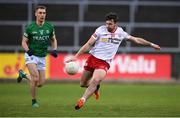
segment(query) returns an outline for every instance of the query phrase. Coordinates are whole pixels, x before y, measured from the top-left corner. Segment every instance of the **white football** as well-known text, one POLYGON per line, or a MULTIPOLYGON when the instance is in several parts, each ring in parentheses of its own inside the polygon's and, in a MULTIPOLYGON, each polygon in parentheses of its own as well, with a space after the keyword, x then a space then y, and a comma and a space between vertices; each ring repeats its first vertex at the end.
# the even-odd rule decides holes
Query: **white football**
POLYGON ((70 75, 75 75, 79 70, 79 66, 77 62, 73 61, 70 62, 66 63, 65 64, 65 71, 70 75))

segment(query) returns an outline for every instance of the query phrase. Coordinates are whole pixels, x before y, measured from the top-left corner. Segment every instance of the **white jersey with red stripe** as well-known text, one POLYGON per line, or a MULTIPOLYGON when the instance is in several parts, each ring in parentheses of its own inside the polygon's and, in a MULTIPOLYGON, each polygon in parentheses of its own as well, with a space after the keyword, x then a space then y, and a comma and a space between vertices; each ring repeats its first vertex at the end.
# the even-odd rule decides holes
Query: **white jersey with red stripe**
POLYGON ((115 55, 118 50, 119 46, 124 39, 128 38, 128 36, 131 36, 120 27, 117 27, 116 31, 112 33, 108 31, 105 25, 98 27, 95 31, 95 33, 91 36, 96 40, 94 46, 91 48, 89 53, 96 57, 97 58, 107 61, 109 64, 112 59, 113 59, 115 55))

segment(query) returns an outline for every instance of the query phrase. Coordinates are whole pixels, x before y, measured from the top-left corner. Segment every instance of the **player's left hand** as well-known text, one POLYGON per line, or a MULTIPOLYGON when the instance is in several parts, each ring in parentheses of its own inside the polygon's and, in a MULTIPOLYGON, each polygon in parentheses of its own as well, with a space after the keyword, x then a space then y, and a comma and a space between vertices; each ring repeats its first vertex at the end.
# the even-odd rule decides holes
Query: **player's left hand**
POLYGON ((49 53, 55 58, 59 57, 58 56, 57 50, 54 50, 49 53))
POLYGON ((152 47, 157 50, 161 50, 160 46, 156 44, 152 43, 151 46, 152 47))

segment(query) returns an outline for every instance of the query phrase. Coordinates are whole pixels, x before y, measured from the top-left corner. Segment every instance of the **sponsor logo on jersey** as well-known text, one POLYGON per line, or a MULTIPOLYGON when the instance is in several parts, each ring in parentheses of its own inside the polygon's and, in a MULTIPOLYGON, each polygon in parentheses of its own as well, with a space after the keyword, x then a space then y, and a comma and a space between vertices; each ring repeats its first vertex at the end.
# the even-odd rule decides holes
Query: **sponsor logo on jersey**
POLYGON ((49 40, 49 36, 33 36, 33 39, 39 41, 45 41, 49 40))
POLYGON ((119 44, 121 41, 121 39, 115 38, 101 38, 100 41, 103 42, 107 42, 105 43, 109 42, 107 43, 119 44))
POLYGON ((103 42, 109 42, 109 39, 107 38, 101 38, 100 41, 103 42))

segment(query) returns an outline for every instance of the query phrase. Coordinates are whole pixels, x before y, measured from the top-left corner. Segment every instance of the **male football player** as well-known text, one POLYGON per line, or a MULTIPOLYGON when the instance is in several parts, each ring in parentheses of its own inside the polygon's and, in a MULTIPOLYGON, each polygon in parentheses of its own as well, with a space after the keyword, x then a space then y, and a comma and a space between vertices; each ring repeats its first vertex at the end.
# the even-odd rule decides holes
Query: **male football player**
POLYGON ((45 60, 46 54, 47 56, 49 42, 51 42, 52 49, 51 54, 52 56, 56 58, 58 56, 57 53, 57 42, 53 25, 46 21, 45 22, 46 14, 46 7, 44 6, 37 6, 35 10, 36 21, 34 22, 33 22, 26 27, 22 40, 22 46, 25 51, 25 62, 30 74, 31 75, 27 75, 23 70, 19 70, 19 77, 17 78, 17 82, 19 83, 21 82, 23 78, 25 78, 29 81, 30 85, 31 94, 32 98, 32 107, 39 107, 39 105, 36 99, 37 93, 37 88, 42 86, 44 84, 45 80, 45 72, 46 64, 45 60))
POLYGON ((137 37, 130 35, 117 25, 118 20, 118 16, 114 13, 109 13, 105 16, 106 24, 107 25, 103 25, 97 28, 90 38, 73 57, 66 61, 67 63, 71 61, 75 61, 78 57, 78 56, 82 54, 90 49, 90 56, 88 57, 84 67, 84 69, 80 82, 80 86, 83 87, 87 87, 87 88, 82 96, 77 102, 76 106, 75 107, 76 110, 80 109, 85 103, 89 97, 93 94, 95 94, 97 99, 99 98, 99 94, 98 90, 100 86, 101 81, 106 77, 107 72, 110 67, 110 64, 116 53, 123 39, 124 40, 128 40, 133 42, 137 44, 149 46, 157 50, 160 50, 160 46, 144 39, 139 37, 137 37))

